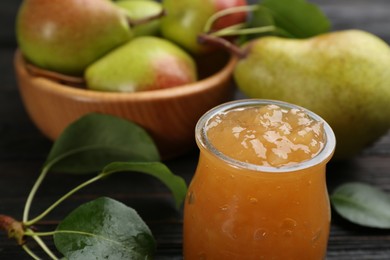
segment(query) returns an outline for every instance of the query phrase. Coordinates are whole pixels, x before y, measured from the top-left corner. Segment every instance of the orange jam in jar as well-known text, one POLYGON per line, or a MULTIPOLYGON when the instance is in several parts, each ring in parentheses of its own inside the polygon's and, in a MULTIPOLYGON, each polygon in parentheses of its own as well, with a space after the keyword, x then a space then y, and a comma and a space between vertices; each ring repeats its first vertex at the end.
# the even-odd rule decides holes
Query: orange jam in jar
POLYGON ((196 128, 196 140, 200 150, 200 155, 197 169, 188 191, 184 211, 184 256, 185 260, 200 259, 325 259, 330 223, 330 209, 325 177, 326 164, 330 159, 335 149, 335 137, 329 125, 317 115, 303 108, 279 101, 250 99, 226 103, 207 112, 199 121, 196 128))

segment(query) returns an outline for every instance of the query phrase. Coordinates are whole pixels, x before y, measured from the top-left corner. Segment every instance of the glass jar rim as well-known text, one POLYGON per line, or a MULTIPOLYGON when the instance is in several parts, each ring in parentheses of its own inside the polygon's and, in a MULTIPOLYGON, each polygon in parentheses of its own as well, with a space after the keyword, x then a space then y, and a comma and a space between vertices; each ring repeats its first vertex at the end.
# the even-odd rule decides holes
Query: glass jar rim
POLYGON ((303 107, 290 103, 278 100, 266 99, 254 99, 241 99, 228 102, 219 105, 206 112, 198 121, 195 128, 195 136, 198 146, 207 150, 213 155, 224 161, 230 165, 239 168, 262 172, 276 173, 291 172, 309 168, 321 164, 326 164, 330 159, 334 152, 336 144, 336 141, 334 133, 332 129, 324 119, 315 113, 303 107), (258 106, 261 105, 277 105, 283 108, 298 109, 303 110, 310 118, 323 123, 324 130, 326 141, 324 146, 318 154, 312 158, 299 163, 296 163, 289 165, 277 167, 259 165, 240 161, 226 155, 213 146, 209 139, 208 139, 206 126, 211 118, 218 114, 237 108, 258 106))

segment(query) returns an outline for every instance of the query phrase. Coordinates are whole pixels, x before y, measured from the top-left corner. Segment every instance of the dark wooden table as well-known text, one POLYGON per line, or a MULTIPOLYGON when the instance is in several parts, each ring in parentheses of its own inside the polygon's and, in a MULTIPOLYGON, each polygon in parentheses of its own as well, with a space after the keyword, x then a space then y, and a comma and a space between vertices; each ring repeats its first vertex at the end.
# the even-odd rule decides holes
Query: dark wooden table
MULTIPOLYGON (((2 0, 0 4, 0 167, 0 214, 8 214, 20 220, 27 195, 36 179, 52 143, 37 130, 28 117, 21 102, 13 70, 13 56, 16 46, 14 34, 14 25, 15 15, 21 0, 2 0)), ((41 230, 52 230, 64 216, 80 204, 100 196, 108 196, 121 201, 137 210, 150 227, 158 243, 156 259, 181 259, 182 235, 182 212, 175 209, 170 195, 166 188, 153 178, 139 174, 131 176, 119 175, 93 185, 79 192, 53 212, 37 226, 41 230)), ((349 223, 341 218, 337 214, 333 214, 327 259, 390 259, 390 230, 379 230, 360 227, 349 223)), ((316 0, 332 21, 334 30, 353 28, 358 28, 372 32, 390 43, 390 0, 316 0)), ((330 163, 328 170, 328 185, 330 193, 338 184, 350 181, 362 181, 376 186, 390 193, 390 133, 355 158, 341 163, 330 163)), ((51 174, 40 189, 34 202, 31 214, 34 215, 39 213, 68 190, 87 178, 87 176, 76 176, 64 174, 51 174)), ((166 162, 173 172, 183 177, 189 183, 193 175, 197 161, 197 151, 195 150, 179 158, 166 162)), ((26 253, 19 248, 14 241, 8 240, 4 233, 0 233, 0 259, 29 259, 26 253)), ((54 246, 51 241, 47 239, 49 246, 54 246)))

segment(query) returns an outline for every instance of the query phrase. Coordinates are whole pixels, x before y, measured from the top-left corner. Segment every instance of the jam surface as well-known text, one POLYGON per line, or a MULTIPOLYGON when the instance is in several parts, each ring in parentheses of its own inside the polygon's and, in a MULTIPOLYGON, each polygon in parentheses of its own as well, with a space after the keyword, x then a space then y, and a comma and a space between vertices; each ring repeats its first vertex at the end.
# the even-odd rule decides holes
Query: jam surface
POLYGON ((259 106, 234 109, 224 112, 215 116, 208 121, 206 128, 208 139, 215 148, 224 154, 232 158, 244 162, 264 166, 279 167, 299 163, 310 159, 317 155, 323 147, 325 142, 323 123, 317 121, 311 118, 303 110, 284 108, 274 105, 259 106))

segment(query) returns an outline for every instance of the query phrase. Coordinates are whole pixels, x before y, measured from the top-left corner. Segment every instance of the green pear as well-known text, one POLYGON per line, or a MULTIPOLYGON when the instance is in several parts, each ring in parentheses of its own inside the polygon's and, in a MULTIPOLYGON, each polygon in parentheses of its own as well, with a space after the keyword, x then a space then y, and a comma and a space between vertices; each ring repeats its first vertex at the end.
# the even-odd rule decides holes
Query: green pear
MULTIPOLYGON (((145 0, 122 0, 114 3, 118 6, 122 8, 126 11, 128 17, 132 20, 137 21, 151 17, 160 15, 163 11, 161 3, 153 1, 145 0)), ((133 26, 133 30, 134 36, 158 35, 160 30, 160 19, 153 19, 149 22, 146 22, 142 24, 133 26)))
MULTIPOLYGON (((161 1, 166 14, 161 20, 161 32, 164 37, 176 43, 184 48, 191 53, 198 54, 210 52, 213 48, 204 44, 200 44, 198 41, 199 34, 203 33, 207 22, 210 17, 217 12, 228 8, 246 5, 246 0, 166 0, 161 1)), ((226 16, 218 20, 211 29, 216 30, 244 22, 246 18, 246 14, 242 12, 237 13, 226 16)))
POLYGON ((384 41, 372 34, 358 30, 347 30, 345 31, 333 32, 302 40, 281 38, 270 36, 256 39, 248 43, 244 48, 246 55, 238 62, 234 72, 235 81, 244 94, 253 98, 276 99, 298 104, 309 109, 318 114, 328 122, 335 132, 337 143, 335 158, 341 159, 350 158, 375 141, 390 128, 390 74, 388 70, 390 66, 390 48, 384 41))
POLYGON ((26 59, 37 66, 45 69, 71 75, 81 75, 87 66, 114 48, 128 41, 132 36, 132 32, 127 20, 125 11, 118 7, 108 0, 24 0, 21 5, 17 16, 16 29, 18 44, 21 51, 26 59))
POLYGON ((174 44, 164 39, 152 36, 141 36, 134 39, 116 49, 89 66, 86 71, 85 76, 88 88, 95 90, 121 92, 131 92, 169 88, 195 82, 197 78, 196 66, 191 56, 174 44))

